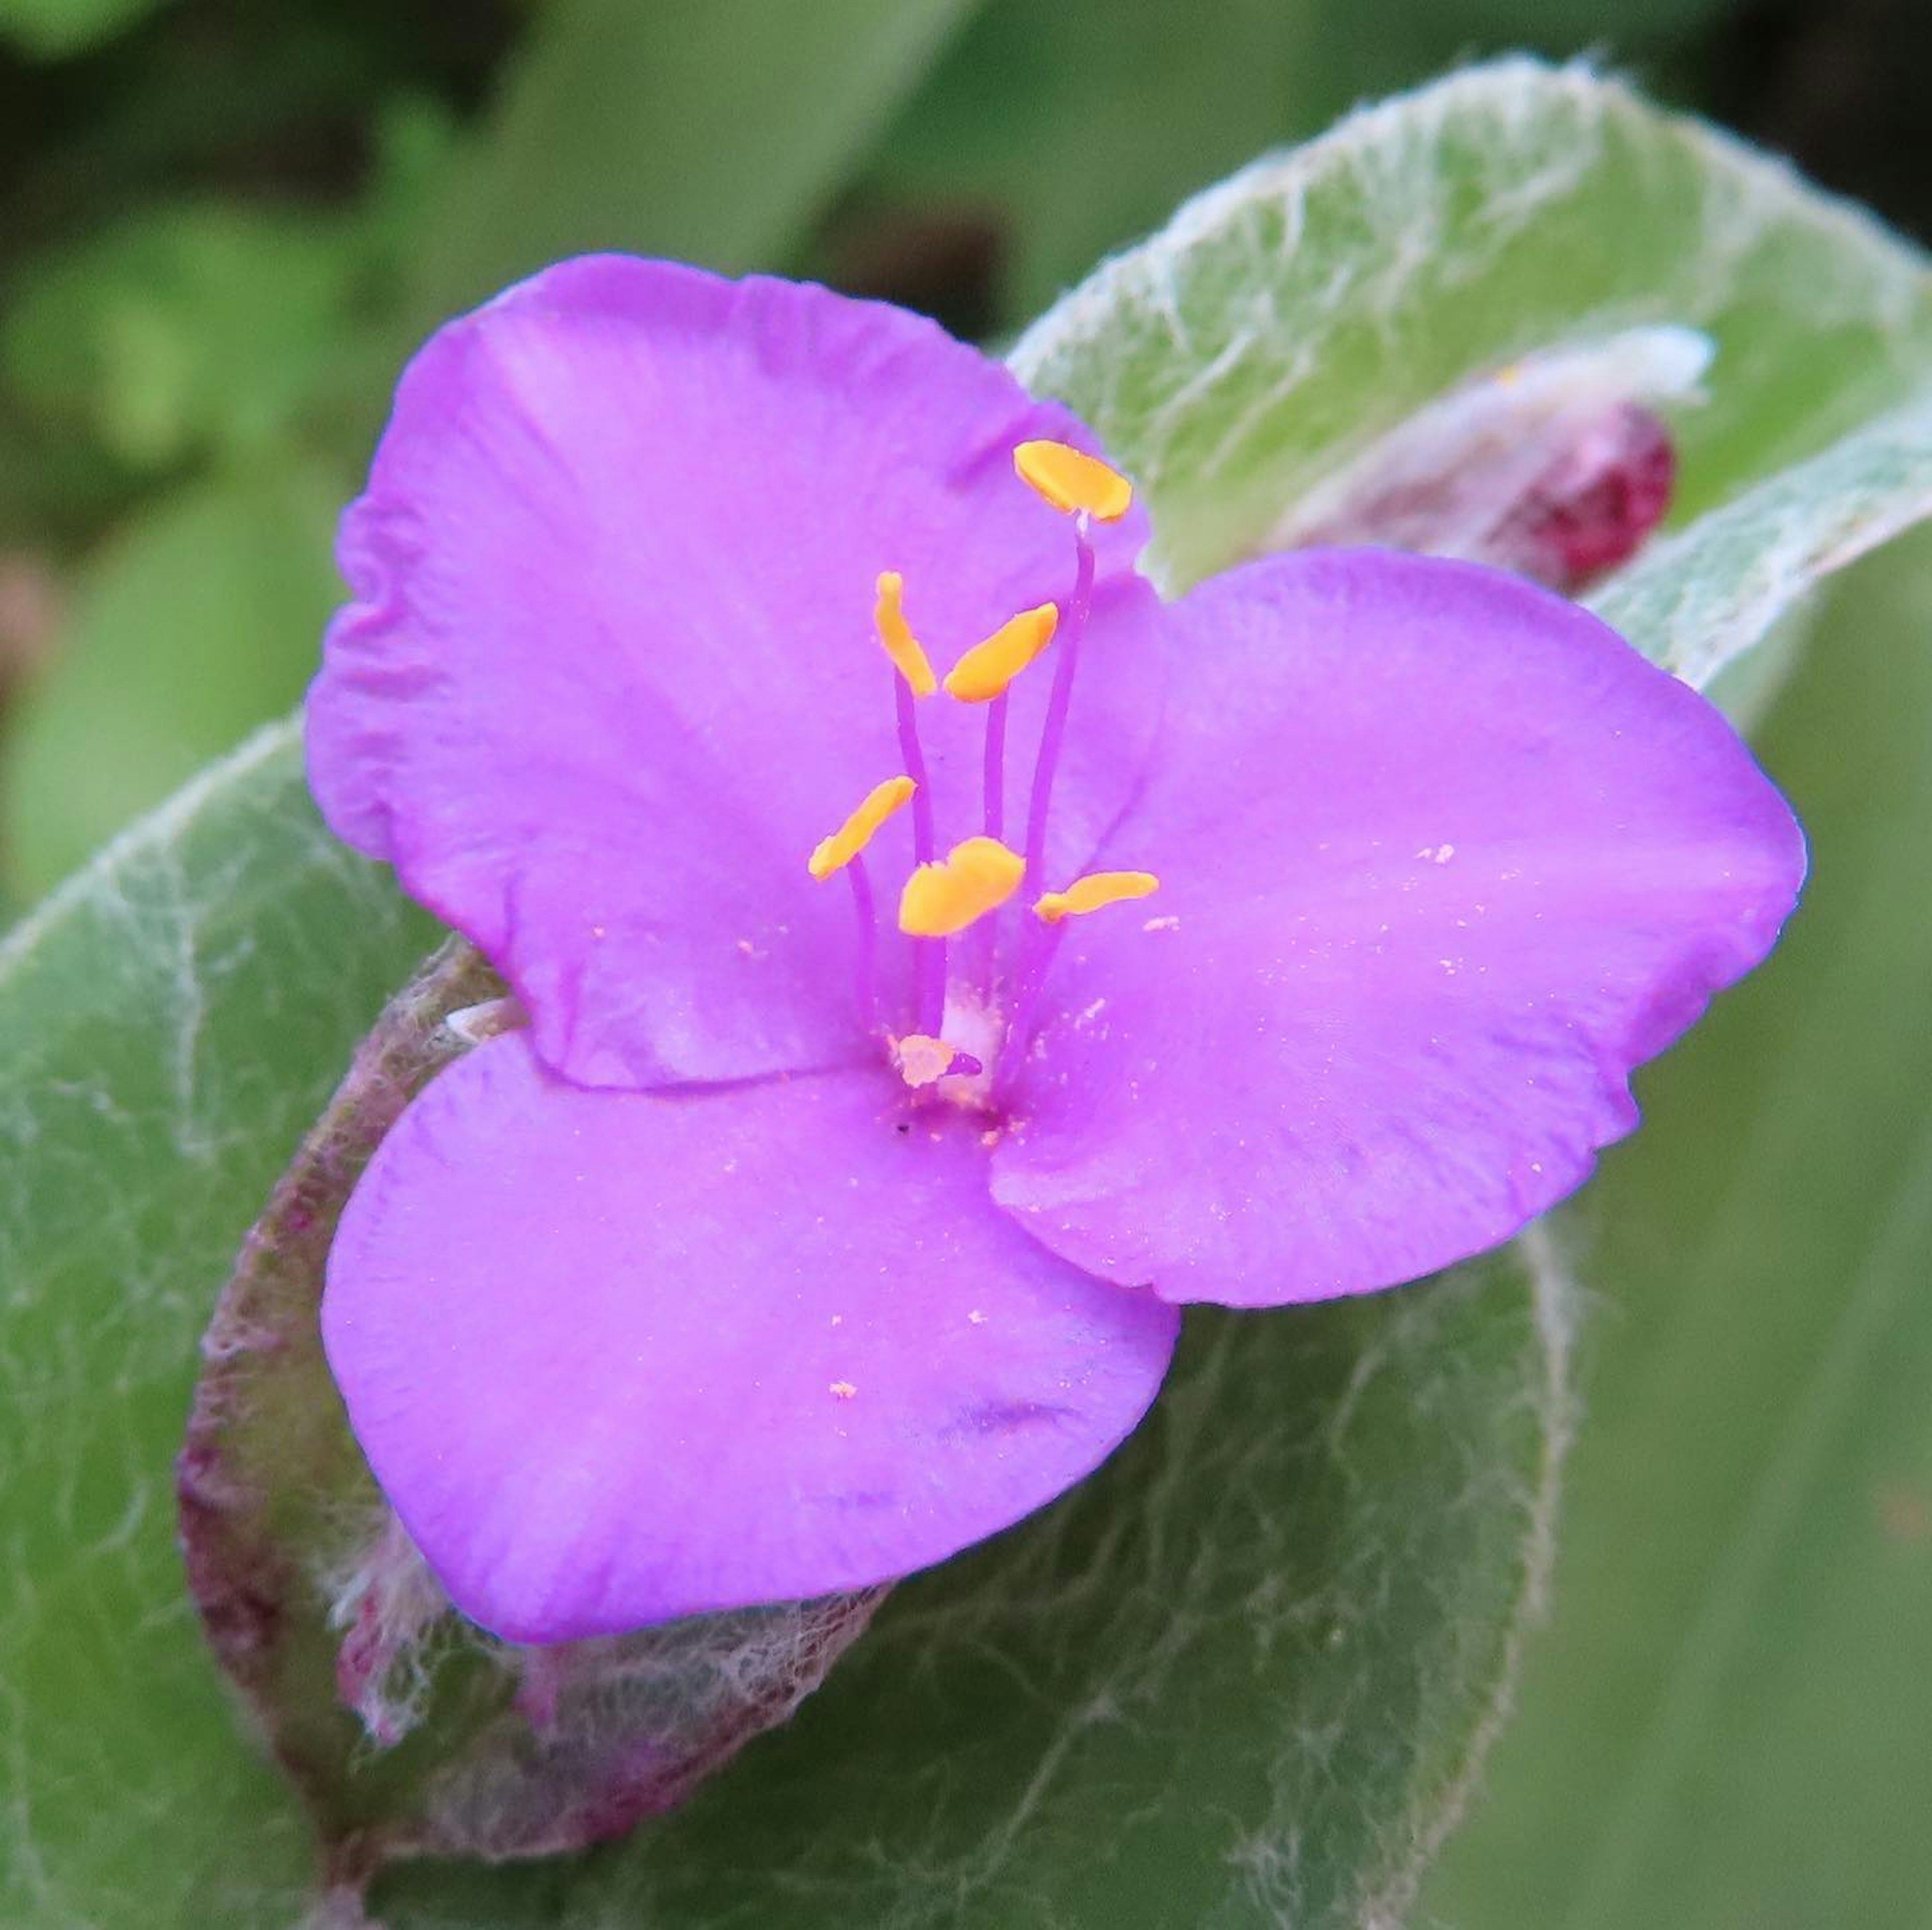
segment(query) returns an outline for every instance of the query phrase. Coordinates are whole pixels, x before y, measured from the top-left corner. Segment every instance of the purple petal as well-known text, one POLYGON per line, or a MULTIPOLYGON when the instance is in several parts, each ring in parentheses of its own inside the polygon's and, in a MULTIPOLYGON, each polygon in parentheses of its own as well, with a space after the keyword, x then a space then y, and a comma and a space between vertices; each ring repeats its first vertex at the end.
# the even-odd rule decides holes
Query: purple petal
MULTIPOLYGON (((805 859, 875 782, 898 771, 891 673, 871 634, 875 574, 902 571, 909 614, 940 668, 1020 608, 1064 593, 1072 569, 1068 528, 1012 474, 1012 445, 1042 434, 1092 444, 1060 409, 1030 403, 1006 372, 917 316, 796 283, 721 279, 663 262, 596 256, 554 267, 438 333, 406 372, 365 494, 345 518, 340 558, 356 597, 333 625, 308 712, 310 779, 329 823, 363 851, 394 861, 406 889, 472 938, 516 984, 544 1058, 581 1083, 622 1085, 735 1077, 847 1060, 856 1047, 850 910, 843 886, 813 886, 805 859)), ((1102 831, 1131 793, 1156 708, 1126 666, 1086 698, 1115 754, 1068 775, 1068 835, 1102 831)), ((980 718, 939 702, 922 705, 943 841, 979 829, 980 718)), ((1124 631, 1151 600, 1127 566, 1145 535, 1138 517, 1106 535, 1102 599, 1124 631)), ((908 962, 890 933, 881 963, 888 992, 903 987, 908 962)), ((892 876, 910 863, 904 823, 881 840, 892 876)), ((1012 728, 1024 744, 1038 692, 1022 690, 1012 728)))
POLYGON ((1636 1122, 1626 1079, 1769 951, 1802 880, 1803 842, 1786 806, 1719 714, 1582 610, 1516 580, 1477 568, 1367 550, 1303 553, 1261 562, 1207 583, 1173 611, 1179 670, 1155 777, 1104 860, 1159 874, 1157 898, 1070 922, 1048 985, 1049 1011, 995 1163, 994 1196, 1052 1250, 1106 1276, 1154 1284, 1165 1297, 1259 1305, 1372 1290, 1415 1277, 1505 1239, 1587 1176, 1596 1150, 1636 1122))
POLYGON ((403 1116, 353 1194, 332 1251, 322 1321, 330 1362, 376 1477, 460 1608, 510 1639, 544 1643, 620 1631, 686 1614, 856 1588, 930 1564, 1037 1509, 1094 1468, 1136 1424, 1160 1384, 1178 1317, 1154 1297, 1098 1281, 1049 1255, 991 1205, 976 1122, 908 1121, 884 1074, 807 1076, 698 1096, 586 1092, 544 1069, 521 1034, 494 1040, 440 1076, 403 1116))

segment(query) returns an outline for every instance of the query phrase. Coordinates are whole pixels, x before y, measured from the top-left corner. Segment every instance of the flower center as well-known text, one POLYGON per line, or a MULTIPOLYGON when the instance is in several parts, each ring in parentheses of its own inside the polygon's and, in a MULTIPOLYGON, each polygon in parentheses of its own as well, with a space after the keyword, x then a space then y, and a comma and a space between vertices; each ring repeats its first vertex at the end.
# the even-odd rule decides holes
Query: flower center
POLYGON ((820 882, 842 871, 850 881, 858 927, 856 993, 862 1023, 883 1034, 892 1065, 908 1087, 976 1110, 994 1109, 1023 1055, 1040 1014, 1040 996, 1064 920, 1153 892, 1158 881, 1148 872, 1090 873, 1058 889, 1043 889, 1047 824, 1082 642, 1090 613, 1095 568, 1090 524, 1119 520, 1132 505, 1131 485, 1105 463, 1064 444, 1036 440, 1014 451, 1016 474, 1051 506, 1073 520, 1074 584, 1064 607, 1051 602, 1018 613, 966 652, 940 681, 904 614, 903 577, 891 571, 878 576, 874 616, 879 641, 892 664, 902 774, 882 781, 811 854, 807 868, 820 882), (938 853, 932 793, 918 729, 917 705, 940 693, 986 712, 982 832, 938 853), (914 867, 899 895, 898 927, 915 942, 912 1027, 899 1033, 880 1011, 876 978, 876 907, 864 853, 880 829, 909 803, 912 806, 914 867), (1033 771, 1022 849, 1005 842, 1005 761, 1010 687, 1052 647, 1056 658, 1033 771), (1010 975, 997 972, 998 913, 1024 886, 1035 892, 1010 975), (949 942, 962 939, 963 969, 949 978, 949 942))

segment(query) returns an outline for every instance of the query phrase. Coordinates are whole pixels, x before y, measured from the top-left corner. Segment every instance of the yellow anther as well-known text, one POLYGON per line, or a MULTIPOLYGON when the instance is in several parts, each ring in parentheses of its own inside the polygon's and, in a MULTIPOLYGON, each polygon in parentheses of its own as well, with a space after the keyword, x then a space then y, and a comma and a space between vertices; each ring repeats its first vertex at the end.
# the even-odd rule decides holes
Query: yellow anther
POLYGON ((916 787, 910 778, 900 775, 877 784, 834 834, 820 841, 811 855, 808 866, 812 878, 823 881, 845 867, 865 849, 879 829, 909 801, 916 787))
POLYGON ((1018 889, 1025 871, 1023 858, 995 839, 977 835, 956 845, 944 861, 917 865, 903 889, 898 921, 902 931, 919 938, 951 937, 1007 901, 1018 889))
POLYGON ((944 688, 950 696, 968 703, 984 703, 1003 694, 1013 679, 1046 650, 1055 633, 1058 616, 1058 606, 1050 602, 1022 613, 964 654, 944 679, 944 688))
POLYGON ((1140 871, 1094 873, 1078 879, 1064 892, 1044 893, 1031 907, 1044 922, 1055 925, 1066 917, 1090 913, 1113 904, 1144 898, 1158 889, 1158 880, 1154 874, 1140 871))
POLYGON ((1085 512, 1100 522, 1116 522, 1126 514, 1133 499, 1130 481, 1104 462, 1067 445, 1052 440, 1033 440, 1016 445, 1013 457, 1017 475, 1053 507, 1066 513, 1085 512))
POLYGON ((877 577, 874 619, 879 639, 889 657, 916 698, 931 696, 938 685, 926 652, 913 635, 902 610, 903 577, 896 571, 885 571, 877 577))
POLYGON ((908 1086, 918 1090, 932 1085, 946 1074, 957 1055, 955 1048, 942 1040, 928 1035, 912 1033, 897 1040, 893 1053, 901 1075, 908 1086))

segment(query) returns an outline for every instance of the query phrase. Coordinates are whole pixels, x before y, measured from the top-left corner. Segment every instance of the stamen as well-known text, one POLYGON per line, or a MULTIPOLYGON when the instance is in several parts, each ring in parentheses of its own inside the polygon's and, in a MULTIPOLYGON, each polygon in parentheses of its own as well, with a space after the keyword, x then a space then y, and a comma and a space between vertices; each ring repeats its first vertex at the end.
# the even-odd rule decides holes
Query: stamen
POLYGON ((902 808, 917 789, 911 778, 902 775, 889 778, 874 787, 836 832, 819 842, 808 861, 810 875, 821 882, 855 860, 868 844, 878 830, 902 808))
POLYGON ((897 673, 894 679, 897 729, 902 764, 916 787, 914 796, 914 856, 917 862, 928 862, 934 856, 935 838, 933 812, 916 722, 915 700, 932 695, 938 686, 926 653, 914 637, 902 611, 903 577, 897 571, 885 571, 878 576, 874 620, 879 637, 897 673))
POLYGON ((898 920, 901 931, 914 937, 944 939, 962 931, 1007 901, 1018 889, 1026 871, 1022 858, 997 840, 980 835, 956 844, 943 862, 920 864, 907 882, 901 898, 898 920))
POLYGON ((966 652, 944 679, 944 688, 954 698, 968 703, 986 703, 1004 695, 1013 679, 1045 651, 1054 634, 1060 613, 1051 601, 1016 615, 986 640, 966 652))
POLYGON ((1128 480, 1104 462, 1063 442, 1034 439, 1016 446, 1014 457, 1016 474, 1053 507, 1066 513, 1083 513, 1106 523, 1120 520, 1132 505, 1132 487, 1128 480))
MULTIPOLYGON (((916 700, 936 691, 937 682, 925 652, 914 638, 902 611, 903 579, 898 572, 886 571, 878 577, 874 618, 880 638, 895 667, 894 688, 897 733, 903 767, 916 786, 913 796, 914 853, 916 865, 931 864, 937 852, 934 816, 916 719, 916 700)), ((944 1007, 946 969, 946 948, 943 943, 915 947, 915 1005, 922 1025, 936 1031, 944 1007)))
POLYGON ((1066 917, 1087 914, 1113 904, 1145 898, 1158 889, 1158 879, 1151 873, 1130 871, 1089 874, 1076 880, 1064 892, 1044 893, 1031 907, 1037 916, 1050 925, 1058 924, 1066 917))
POLYGON ((881 643, 899 674, 916 698, 930 697, 937 688, 934 674, 926 652, 914 636, 902 612, 903 577, 896 571, 880 572, 876 580, 875 626, 881 643))
POLYGON ((897 1040, 893 1044, 893 1057, 904 1083, 916 1091, 934 1084, 942 1077, 958 1076, 975 1077, 983 1071, 982 1062, 938 1037, 922 1033, 912 1033, 897 1040))

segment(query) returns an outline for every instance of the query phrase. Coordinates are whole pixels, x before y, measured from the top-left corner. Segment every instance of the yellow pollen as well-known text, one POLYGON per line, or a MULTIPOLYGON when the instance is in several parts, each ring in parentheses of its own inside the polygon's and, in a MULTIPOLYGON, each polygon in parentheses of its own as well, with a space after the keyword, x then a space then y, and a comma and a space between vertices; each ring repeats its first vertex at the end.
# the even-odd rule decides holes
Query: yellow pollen
POLYGON ((1116 903, 1148 897, 1158 888, 1158 880, 1154 874, 1140 871, 1094 873, 1078 879, 1064 892, 1044 893, 1031 907, 1038 916, 1049 924, 1056 924, 1068 916, 1086 914, 1116 903))
POLYGON ((1055 633, 1058 616, 1058 606, 1049 602, 1019 613, 988 637, 967 652, 944 679, 944 688, 950 696, 968 703, 982 703, 1002 695, 1015 678, 1045 651, 1055 633))
POLYGON ((946 937, 957 934, 1005 903, 1017 891, 1025 871, 1023 858, 997 840, 984 835, 970 838, 955 846, 944 861, 917 865, 903 889, 898 920, 902 932, 916 937, 946 937))
POLYGON ((879 638, 888 656, 916 697, 930 697, 938 687, 936 678, 925 650, 914 637, 902 610, 903 578, 897 571, 886 571, 877 577, 874 619, 879 638))
POLYGON ((934 1084, 946 1073, 956 1055, 956 1048, 939 1038, 915 1032, 898 1039, 894 1048, 895 1059, 902 1078, 908 1086, 917 1090, 934 1084))
POLYGON ((911 778, 902 775, 886 780, 874 787, 836 832, 820 841, 808 859, 808 869, 813 879, 823 881, 845 867, 866 848, 874 835, 911 797, 916 787, 911 778))
POLYGON ((1018 445, 1013 454, 1018 475, 1053 507, 1066 513, 1084 512, 1103 523, 1117 521, 1126 514, 1132 501, 1132 487, 1128 480, 1104 462, 1067 445, 1052 440, 1033 440, 1018 445))

